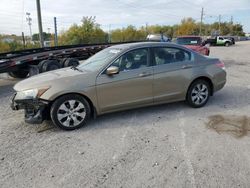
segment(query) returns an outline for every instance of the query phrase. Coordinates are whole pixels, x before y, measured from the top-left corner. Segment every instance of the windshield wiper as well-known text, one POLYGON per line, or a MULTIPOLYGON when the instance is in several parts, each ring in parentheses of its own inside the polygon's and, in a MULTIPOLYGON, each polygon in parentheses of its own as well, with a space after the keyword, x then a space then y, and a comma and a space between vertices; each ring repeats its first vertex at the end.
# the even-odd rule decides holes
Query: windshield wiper
POLYGON ((72 66, 71 68, 72 70, 76 70, 80 72, 82 72, 82 70, 81 70, 75 66, 72 66))

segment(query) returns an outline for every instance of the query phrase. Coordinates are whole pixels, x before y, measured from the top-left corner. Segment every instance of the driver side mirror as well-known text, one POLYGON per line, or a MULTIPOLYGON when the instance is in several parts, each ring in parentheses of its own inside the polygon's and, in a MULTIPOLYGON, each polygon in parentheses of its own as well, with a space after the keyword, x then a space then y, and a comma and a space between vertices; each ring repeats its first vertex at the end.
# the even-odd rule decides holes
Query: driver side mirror
POLYGON ((111 76, 112 75, 120 73, 119 72, 119 68, 116 66, 111 66, 106 70, 106 74, 111 76))

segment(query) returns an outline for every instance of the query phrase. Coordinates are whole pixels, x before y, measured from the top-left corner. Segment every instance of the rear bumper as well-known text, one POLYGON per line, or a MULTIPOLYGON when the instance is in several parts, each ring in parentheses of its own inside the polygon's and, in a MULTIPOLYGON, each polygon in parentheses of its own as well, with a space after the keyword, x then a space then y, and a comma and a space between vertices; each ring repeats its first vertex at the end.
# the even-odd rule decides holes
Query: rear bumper
POLYGON ((214 88, 213 89, 214 92, 218 91, 224 87, 226 83, 226 80, 227 74, 225 70, 221 70, 220 68, 220 70, 216 75, 214 80, 213 81, 214 88))
POLYGON ((222 81, 218 83, 215 85, 214 86, 214 92, 216 92, 220 90, 225 86, 226 82, 226 80, 225 80, 223 81, 222 81))
POLYGON ((46 101, 38 99, 15 99, 16 94, 12 97, 11 106, 12 110, 19 110, 24 109, 25 114, 24 119, 25 117, 25 122, 32 124, 39 124, 43 122, 43 120, 47 119, 48 117, 47 113, 48 101, 46 101))

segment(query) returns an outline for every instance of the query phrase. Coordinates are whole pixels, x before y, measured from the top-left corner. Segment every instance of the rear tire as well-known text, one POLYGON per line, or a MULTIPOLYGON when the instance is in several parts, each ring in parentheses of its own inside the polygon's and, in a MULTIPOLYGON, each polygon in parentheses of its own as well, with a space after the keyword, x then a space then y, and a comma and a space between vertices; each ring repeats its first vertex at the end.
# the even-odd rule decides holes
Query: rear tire
POLYGON ((39 73, 40 73, 44 72, 42 70, 43 65, 48 61, 50 60, 42 60, 44 61, 40 61, 38 65, 39 73))
POLYGON ((187 93, 186 100, 188 104, 192 107, 197 108, 203 107, 208 101, 211 93, 211 88, 210 84, 206 81, 201 79, 194 81, 190 86, 187 93))
POLYGON ((68 94, 70 95, 66 95, 59 98, 53 103, 51 107, 50 114, 52 121, 55 125, 64 130, 72 130, 80 128, 84 126, 89 118, 90 118, 91 109, 89 104, 85 98, 79 95, 75 94, 68 94))
POLYGON ((79 65, 79 61, 77 59, 73 58, 68 58, 64 63, 64 67, 77 66, 79 65))
POLYGON ((227 41, 225 44, 226 47, 229 47, 230 45, 229 41, 228 43, 227 41))
POLYGON ((53 70, 60 69, 61 67, 60 63, 56 60, 47 60, 42 66, 42 72, 52 71, 53 70))
POLYGON ((69 58, 63 58, 60 60, 60 64, 62 68, 66 66, 64 65, 66 60, 69 58))
POLYGON ((16 78, 26 78, 28 76, 29 72, 30 71, 23 70, 21 69, 17 71, 13 71, 8 73, 11 77, 16 78))

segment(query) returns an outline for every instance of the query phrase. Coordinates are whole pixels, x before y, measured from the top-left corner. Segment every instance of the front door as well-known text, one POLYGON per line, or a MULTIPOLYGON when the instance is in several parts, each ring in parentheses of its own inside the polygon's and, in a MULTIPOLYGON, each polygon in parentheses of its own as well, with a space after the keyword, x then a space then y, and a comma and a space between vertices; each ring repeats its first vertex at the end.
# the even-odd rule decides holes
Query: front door
POLYGON ((101 113, 137 107, 153 103, 153 93, 152 89, 153 85, 153 69, 149 65, 149 52, 148 48, 142 48, 140 49, 132 50, 123 55, 113 62, 111 66, 115 66, 119 67, 119 73, 114 75, 109 76, 105 72, 97 77, 96 84, 98 101, 98 105, 101 113))

